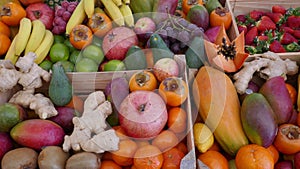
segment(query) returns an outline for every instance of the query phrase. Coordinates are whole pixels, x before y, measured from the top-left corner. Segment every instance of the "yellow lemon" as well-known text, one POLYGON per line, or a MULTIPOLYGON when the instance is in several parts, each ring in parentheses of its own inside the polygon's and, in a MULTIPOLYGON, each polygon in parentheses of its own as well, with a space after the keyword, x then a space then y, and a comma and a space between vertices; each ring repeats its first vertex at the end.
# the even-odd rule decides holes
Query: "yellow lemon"
POLYGON ((209 128, 203 123, 195 123, 193 127, 194 140, 195 144, 195 145, 199 151, 199 152, 203 153, 207 151, 213 144, 214 142, 214 138, 213 134, 209 128))

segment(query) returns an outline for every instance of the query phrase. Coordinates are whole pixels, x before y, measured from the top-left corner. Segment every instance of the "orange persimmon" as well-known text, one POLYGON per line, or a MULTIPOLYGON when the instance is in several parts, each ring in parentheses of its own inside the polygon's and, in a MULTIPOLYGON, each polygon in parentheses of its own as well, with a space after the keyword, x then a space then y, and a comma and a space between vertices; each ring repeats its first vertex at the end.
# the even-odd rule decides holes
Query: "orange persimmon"
POLYGON ((82 24, 78 25, 77 25, 73 28, 72 29, 69 36, 70 43, 76 48, 79 49, 83 49, 83 48, 91 43, 93 38, 93 34, 91 29, 87 26, 82 24))
POLYGON ((203 5, 203 3, 204 5, 203 0, 182 0, 182 11, 186 14, 188 13, 192 6, 193 7, 195 5, 200 4, 198 5, 203 5))
POLYGON ((168 111, 168 118, 167 125, 171 131, 173 131, 175 133, 179 133, 184 132, 187 126, 187 114, 185 110, 183 108, 179 107, 171 107, 168 111))
POLYGON ((179 141, 177 137, 174 132, 173 132, 169 130, 163 130, 161 133, 152 140, 152 145, 156 146, 157 147, 162 151, 168 150, 169 149, 175 146, 179 143, 179 141))
POLYGON ((102 160, 101 163, 101 167, 98 169, 121 169, 123 168, 114 162, 115 161, 109 160, 102 160))
POLYGON ((111 30, 113 26, 112 25, 112 20, 104 13, 94 13, 91 18, 90 17, 87 24, 92 31, 93 31, 94 35, 98 36, 99 37, 103 37, 105 36, 107 32, 111 30))
POLYGON ((11 40, 10 39, 7 35, 0 33, 0 43, 1 41, 0 46, 0 56, 5 54, 8 50, 11 44, 11 40))
POLYGON ((125 139, 127 140, 121 140, 119 143, 119 149, 116 151, 112 152, 112 158, 114 162, 121 166, 128 166, 133 164, 133 157, 138 147, 136 143, 133 141, 129 139, 125 139))
POLYGON ((230 28, 232 21, 232 16, 230 12, 227 8, 223 7, 217 7, 217 8, 213 10, 210 14, 209 18, 210 24, 211 27, 220 26, 224 25, 226 30, 228 30, 230 28))
POLYGON ((24 8, 19 4, 14 2, 10 2, 1 7, 0 15, 1 17, 1 21, 7 25, 10 26, 18 26, 22 18, 26 17, 26 12, 24 8))
POLYGON ((8 25, 7 25, 1 21, 0 22, 0 33, 7 35, 9 38, 11 34, 11 31, 8 25))
POLYGON ((275 164, 279 159, 279 152, 275 147, 274 145, 269 145, 271 146, 267 147, 267 150, 269 150, 273 157, 274 161, 275 164))
POLYGON ((156 89, 157 87, 157 80, 153 73, 149 71, 144 70, 140 72, 137 72, 131 76, 131 77, 129 81, 129 87, 131 92, 134 91, 139 90, 143 90, 152 91, 156 89))
POLYGON ((163 167, 161 168, 166 169, 180 169, 180 165, 181 161, 184 156, 184 155, 181 151, 176 148, 171 148, 171 149, 165 152, 163 152, 164 161, 163 163, 163 167))

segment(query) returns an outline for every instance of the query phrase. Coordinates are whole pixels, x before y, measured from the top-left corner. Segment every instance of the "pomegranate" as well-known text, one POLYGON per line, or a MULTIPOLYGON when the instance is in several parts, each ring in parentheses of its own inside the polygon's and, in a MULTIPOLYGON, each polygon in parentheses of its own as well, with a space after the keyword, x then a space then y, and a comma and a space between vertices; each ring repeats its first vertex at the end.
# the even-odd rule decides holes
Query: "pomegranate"
POLYGON ((129 48, 134 45, 138 45, 138 38, 136 34, 132 29, 125 27, 115 27, 107 33, 104 37, 102 46, 105 56, 108 60, 112 60, 114 59, 119 60, 123 60, 124 59, 129 48))
POLYGON ((138 90, 140 91, 135 91, 129 94, 122 102, 120 106, 119 117, 120 125, 124 130, 128 136, 138 139, 146 140, 151 139, 158 135, 162 130, 166 124, 168 116, 167 111, 166 105, 162 98, 156 93, 152 91, 146 91, 138 90))

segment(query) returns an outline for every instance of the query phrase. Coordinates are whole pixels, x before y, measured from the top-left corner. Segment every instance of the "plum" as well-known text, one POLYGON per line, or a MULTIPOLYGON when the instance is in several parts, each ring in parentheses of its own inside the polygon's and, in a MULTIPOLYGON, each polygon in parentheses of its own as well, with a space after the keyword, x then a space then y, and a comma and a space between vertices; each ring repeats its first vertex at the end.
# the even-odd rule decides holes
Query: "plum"
POLYGON ((6 153, 13 148, 13 142, 8 133, 4 132, 0 132, 0 146, 1 144, 0 149, 0 162, 1 160, 5 153, 6 153))

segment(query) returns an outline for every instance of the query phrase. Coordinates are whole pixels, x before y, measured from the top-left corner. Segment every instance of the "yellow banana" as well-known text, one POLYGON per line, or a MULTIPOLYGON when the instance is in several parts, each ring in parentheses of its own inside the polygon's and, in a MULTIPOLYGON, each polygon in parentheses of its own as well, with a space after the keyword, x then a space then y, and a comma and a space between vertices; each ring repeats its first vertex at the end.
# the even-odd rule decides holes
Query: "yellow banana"
POLYGON ((95 0, 82 0, 84 1, 83 4, 84 4, 83 7, 84 5, 84 10, 88 18, 91 18, 94 12, 95 4, 95 0))
POLYGON ((72 29, 77 25, 78 25, 82 23, 86 16, 85 9, 84 11, 84 6, 83 1, 85 0, 81 0, 73 12, 70 18, 67 23, 66 28, 66 35, 69 35, 72 29))
POLYGON ((15 51, 16 49, 15 54, 19 56, 21 55, 21 54, 25 49, 28 42, 29 38, 31 34, 32 24, 30 19, 25 17, 21 19, 19 29, 19 35, 17 40, 16 38, 15 51))
POLYGON ((16 63, 19 57, 20 56, 16 55, 15 50, 16 52, 15 48, 16 46, 16 42, 18 38, 19 34, 16 34, 13 40, 12 41, 10 46, 6 54, 4 59, 6 60, 10 60, 14 65, 16 63))
POLYGON ((130 3, 130 0, 122 0, 124 4, 125 3, 127 5, 131 4, 130 3))
POLYGON ((122 0, 112 0, 114 4, 115 2, 116 6, 120 7, 122 4, 122 0))
POLYGON ((37 56, 35 60, 35 63, 40 64, 46 57, 49 52, 52 45, 54 41, 54 37, 51 31, 48 30, 47 29, 44 37, 43 40, 40 45, 34 52, 37 56))
POLYGON ((125 24, 124 18, 118 6, 111 0, 101 0, 101 1, 103 4, 105 8, 105 11, 107 11, 107 13, 115 23, 119 26, 124 26, 125 24))
POLYGON ((134 27, 134 19, 131 8, 127 5, 124 3, 122 3, 121 7, 120 5, 120 10, 124 18, 124 20, 127 26, 130 27, 134 27))
POLYGON ((25 49, 25 54, 27 54, 29 52, 34 52, 38 47, 42 41, 44 37, 46 29, 46 28, 42 21, 38 20, 34 20, 33 22, 32 20, 32 31, 25 49))
POLYGON ((104 9, 102 9, 98 7, 97 6, 94 10, 94 13, 106 13, 102 10, 104 9))

